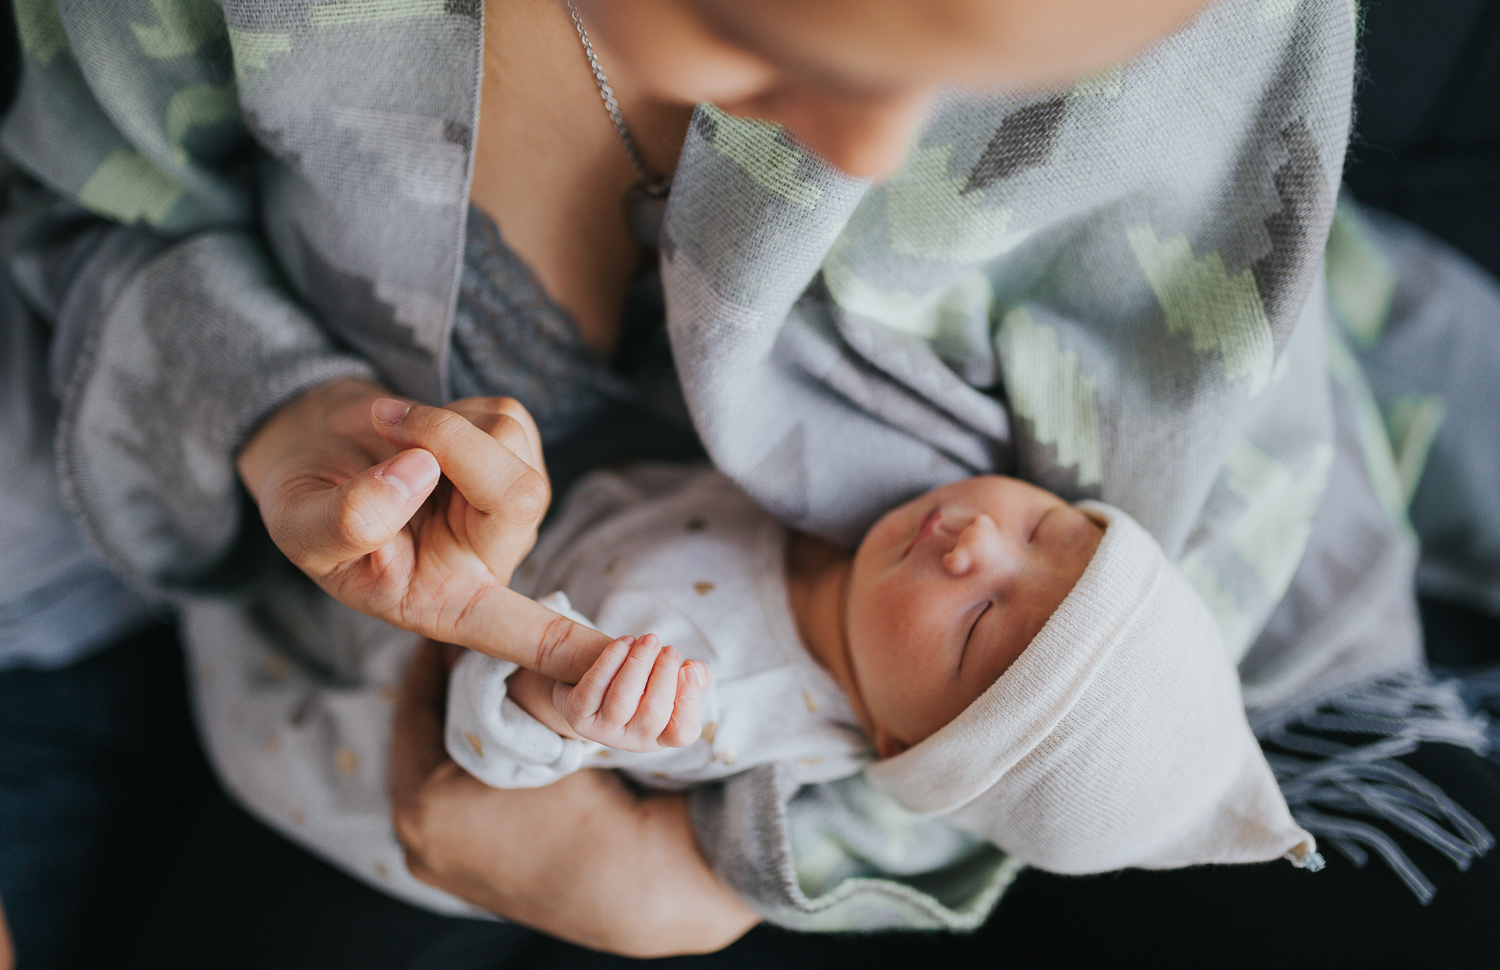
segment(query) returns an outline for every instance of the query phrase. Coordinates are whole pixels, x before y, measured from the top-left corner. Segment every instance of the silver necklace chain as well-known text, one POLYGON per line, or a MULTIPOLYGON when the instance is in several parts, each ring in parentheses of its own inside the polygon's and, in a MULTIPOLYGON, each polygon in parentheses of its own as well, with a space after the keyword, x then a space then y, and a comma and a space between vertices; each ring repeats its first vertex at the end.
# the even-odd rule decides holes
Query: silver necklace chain
POLYGON ((654 198, 664 198, 669 192, 672 180, 670 176, 655 180, 648 172, 620 111, 616 97, 600 64, 576 6, 569 0, 566 5, 581 42, 587 61, 596 81, 601 97, 632 164, 641 178, 641 187, 647 196, 654 198))

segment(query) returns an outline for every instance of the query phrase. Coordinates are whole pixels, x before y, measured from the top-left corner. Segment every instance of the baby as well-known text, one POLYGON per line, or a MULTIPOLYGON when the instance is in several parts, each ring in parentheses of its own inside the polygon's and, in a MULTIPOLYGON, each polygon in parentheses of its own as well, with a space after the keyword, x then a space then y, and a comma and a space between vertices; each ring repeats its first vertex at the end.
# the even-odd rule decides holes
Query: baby
POLYGON ((1072 504, 1016 479, 986 475, 942 486, 882 516, 853 554, 781 526, 715 471, 647 466, 585 478, 520 572, 518 588, 562 613, 607 630, 650 629, 654 635, 615 639, 575 687, 476 653, 462 657, 451 680, 446 743, 458 763, 499 788, 542 786, 584 765, 618 768, 648 787, 684 788, 767 763, 782 765, 802 784, 861 772, 912 811, 940 815, 1056 872, 1290 857, 1301 863, 1313 859, 1311 838, 1295 826, 1245 722, 1236 682, 1205 609, 1146 533, 1123 513, 1099 503, 1072 504))

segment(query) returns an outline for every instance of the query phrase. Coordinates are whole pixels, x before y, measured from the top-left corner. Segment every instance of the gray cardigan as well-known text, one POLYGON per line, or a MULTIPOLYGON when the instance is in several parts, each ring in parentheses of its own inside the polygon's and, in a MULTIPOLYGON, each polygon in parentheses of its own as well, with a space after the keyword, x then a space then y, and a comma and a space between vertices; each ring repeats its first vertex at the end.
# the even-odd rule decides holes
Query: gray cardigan
MULTIPOLYGON (((1356 9, 1344 0, 1224 0, 1129 64, 1055 92, 944 97, 899 173, 879 187, 841 176, 772 127, 698 108, 679 165, 661 246, 669 331, 693 420, 717 464, 789 523, 850 543, 886 507, 936 484, 981 471, 1013 472, 1072 499, 1096 497, 1125 509, 1154 534, 1212 606, 1240 668, 1247 704, 1274 715, 1419 663, 1420 637, 1411 589, 1416 553, 1391 449, 1337 317, 1358 326, 1384 314, 1324 288, 1323 256, 1348 136, 1356 9)), ((65 403, 58 451, 69 502, 111 564, 141 587, 188 598, 188 631, 214 629, 221 663, 238 649, 290 656, 305 699, 344 689, 380 709, 369 666, 317 631, 337 610, 314 602, 244 536, 247 514, 231 456, 258 422, 299 392, 345 374, 373 375, 417 399, 440 401, 464 233, 483 41, 478 0, 357 0, 170 4, 129 0, 25 0, 19 6, 25 73, 0 146, 38 181, 5 219, 5 251, 54 327, 54 382, 65 403)), ((763 769, 693 796, 700 843, 722 877, 772 920, 817 929, 977 925, 1016 870, 1001 852, 892 811, 859 780, 804 788, 763 769), (840 847, 813 872, 793 844, 840 847)), ((245 699, 208 703, 199 703, 216 762, 234 791, 278 826, 366 879, 432 906, 342 853, 337 825, 310 835, 246 768, 244 732, 212 729, 245 699)), ((368 827, 384 813, 377 764, 341 771, 315 782, 368 827), (338 786, 357 783, 370 798, 340 799, 338 786)))

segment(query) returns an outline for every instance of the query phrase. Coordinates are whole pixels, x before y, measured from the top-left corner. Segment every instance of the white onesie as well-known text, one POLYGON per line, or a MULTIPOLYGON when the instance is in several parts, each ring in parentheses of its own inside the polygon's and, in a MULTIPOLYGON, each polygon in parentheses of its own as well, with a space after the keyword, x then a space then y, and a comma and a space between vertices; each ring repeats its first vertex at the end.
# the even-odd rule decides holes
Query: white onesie
POLYGON ((506 696, 506 679, 517 667, 472 651, 463 655, 450 681, 446 736, 449 753, 468 771, 497 788, 542 787, 581 767, 615 767, 650 788, 686 788, 775 761, 786 765, 803 784, 857 774, 874 756, 840 687, 802 646, 788 605, 784 569, 786 530, 721 474, 700 466, 642 465, 624 471, 592 473, 570 490, 560 516, 543 531, 538 546, 518 571, 513 587, 528 595, 554 591, 563 595, 541 602, 612 636, 653 633, 687 657, 708 662, 715 679, 703 699, 703 737, 688 747, 642 754, 608 749, 596 743, 564 739, 526 713, 506 696))

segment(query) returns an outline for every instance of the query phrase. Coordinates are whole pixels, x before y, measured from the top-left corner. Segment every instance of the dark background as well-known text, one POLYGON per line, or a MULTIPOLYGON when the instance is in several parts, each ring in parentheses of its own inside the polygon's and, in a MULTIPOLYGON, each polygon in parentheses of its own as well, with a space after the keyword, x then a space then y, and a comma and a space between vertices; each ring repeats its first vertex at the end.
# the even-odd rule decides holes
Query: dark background
POLYGON ((1500 0, 1375 0, 1362 4, 1365 16, 1355 134, 1346 170, 1346 182, 1360 200, 1413 221, 1460 249, 1500 277, 1500 0))

